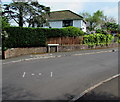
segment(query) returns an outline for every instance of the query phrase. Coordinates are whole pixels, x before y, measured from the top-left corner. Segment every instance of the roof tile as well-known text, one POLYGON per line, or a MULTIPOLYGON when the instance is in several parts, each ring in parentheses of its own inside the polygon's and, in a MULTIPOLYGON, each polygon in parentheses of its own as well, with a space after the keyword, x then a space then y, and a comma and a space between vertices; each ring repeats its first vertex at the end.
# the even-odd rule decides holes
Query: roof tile
POLYGON ((79 20, 83 19, 83 17, 69 10, 65 10, 61 11, 57 11, 51 12, 49 16, 47 16, 47 18, 49 21, 62 20, 79 20))

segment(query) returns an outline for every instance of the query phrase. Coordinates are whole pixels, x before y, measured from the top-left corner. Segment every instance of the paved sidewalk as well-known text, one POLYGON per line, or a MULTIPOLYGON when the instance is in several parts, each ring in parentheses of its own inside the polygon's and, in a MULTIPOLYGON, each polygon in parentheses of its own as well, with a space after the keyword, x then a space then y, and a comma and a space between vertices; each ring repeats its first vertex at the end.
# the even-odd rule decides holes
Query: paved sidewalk
POLYGON ((120 91, 119 93, 120 89, 119 85, 120 81, 120 76, 107 82, 99 86, 91 91, 84 95, 76 101, 74 102, 95 102, 99 101, 104 102, 120 102, 120 91))
POLYGON ((86 54, 90 53, 94 53, 104 51, 102 52, 107 51, 111 51, 112 53, 112 50, 118 51, 118 47, 114 48, 110 48, 104 49, 98 49, 84 50, 77 51, 65 52, 50 53, 41 54, 37 54, 25 55, 16 57, 3 60, 2 61, 3 63, 7 63, 13 61, 19 61, 17 62, 21 61, 25 61, 32 60, 41 59, 52 58, 59 57, 63 57, 75 55, 77 56, 78 55, 88 53, 86 54))

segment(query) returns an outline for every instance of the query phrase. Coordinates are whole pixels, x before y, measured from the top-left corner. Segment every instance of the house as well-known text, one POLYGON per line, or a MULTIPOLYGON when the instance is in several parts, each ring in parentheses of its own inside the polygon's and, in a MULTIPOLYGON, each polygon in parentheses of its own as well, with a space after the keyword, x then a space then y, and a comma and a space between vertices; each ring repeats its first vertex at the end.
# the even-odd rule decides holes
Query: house
MULTIPOLYGON (((61 11, 57 11, 51 12, 49 16, 46 17, 49 23, 49 26, 51 28, 61 28, 71 26, 77 27, 81 29, 85 32, 86 32, 86 23, 83 19, 83 17, 69 10, 63 10, 61 11)), ((48 27, 48 26, 44 26, 46 25, 42 26, 45 28, 48 27)))

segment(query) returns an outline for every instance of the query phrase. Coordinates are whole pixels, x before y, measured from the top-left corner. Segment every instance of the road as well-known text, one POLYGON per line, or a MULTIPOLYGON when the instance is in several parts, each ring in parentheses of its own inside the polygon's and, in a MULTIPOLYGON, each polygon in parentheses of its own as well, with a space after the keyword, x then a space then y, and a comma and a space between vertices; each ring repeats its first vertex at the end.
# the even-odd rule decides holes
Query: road
MULTIPOLYGON (((118 74, 118 55, 117 51, 113 52, 112 51, 111 49, 107 49, 103 50, 92 50, 82 51, 72 52, 58 53, 54 53, 51 55, 55 57, 40 58, 38 56, 37 59, 31 60, 19 60, 20 57, 3 61, 3 68, 2 72, 3 82, 3 100, 69 100, 71 99, 85 90, 90 87, 108 78, 117 74, 118 74)), ((32 57, 35 57, 40 55, 32 55, 32 57)), ((47 55, 45 56, 50 56, 51 54, 47 55)))

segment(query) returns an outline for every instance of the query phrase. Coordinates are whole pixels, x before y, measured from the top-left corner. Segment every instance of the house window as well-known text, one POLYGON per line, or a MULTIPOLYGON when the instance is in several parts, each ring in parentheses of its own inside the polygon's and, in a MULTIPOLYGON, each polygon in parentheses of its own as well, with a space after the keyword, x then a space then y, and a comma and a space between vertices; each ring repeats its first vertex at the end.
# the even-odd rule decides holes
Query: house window
POLYGON ((73 26, 73 20, 64 20, 63 23, 63 27, 73 26))

